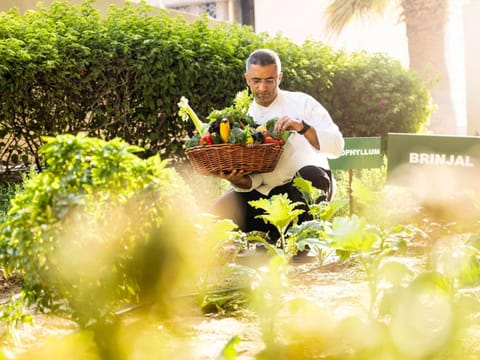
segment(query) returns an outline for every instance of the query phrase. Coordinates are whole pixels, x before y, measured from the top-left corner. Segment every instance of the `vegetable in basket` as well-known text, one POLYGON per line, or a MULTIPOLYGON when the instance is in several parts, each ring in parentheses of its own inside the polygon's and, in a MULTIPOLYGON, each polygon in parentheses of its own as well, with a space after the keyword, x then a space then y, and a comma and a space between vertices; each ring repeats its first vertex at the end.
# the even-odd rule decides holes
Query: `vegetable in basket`
POLYGON ((227 143, 229 138, 229 136, 231 129, 230 124, 230 120, 226 117, 225 117, 220 120, 219 132, 221 140, 225 143, 227 143))
POLYGON ((191 107, 188 102, 188 99, 182 96, 179 103, 177 104, 179 108, 179 114, 181 118, 185 121, 186 121, 190 118, 194 124, 197 131, 200 135, 205 135, 206 132, 208 128, 208 124, 203 123, 198 117, 194 111, 191 107))
POLYGON ((180 109, 179 114, 184 120, 191 119, 194 124, 198 134, 193 136, 185 142, 186 148, 198 146, 205 146, 224 143, 244 145, 249 144, 274 144, 283 146, 291 132, 287 131, 281 134, 274 134, 273 129, 278 118, 271 119, 264 125, 259 125, 254 123, 252 118, 247 112, 252 99, 247 90, 238 92, 234 100, 234 104, 221 110, 213 110, 207 117, 208 123, 202 122, 188 103, 186 98, 182 97, 178 105, 180 109))
POLYGON ((235 144, 239 144, 243 145, 246 144, 246 139, 247 139, 244 131, 238 127, 234 127, 230 132, 228 139, 228 143, 235 144))

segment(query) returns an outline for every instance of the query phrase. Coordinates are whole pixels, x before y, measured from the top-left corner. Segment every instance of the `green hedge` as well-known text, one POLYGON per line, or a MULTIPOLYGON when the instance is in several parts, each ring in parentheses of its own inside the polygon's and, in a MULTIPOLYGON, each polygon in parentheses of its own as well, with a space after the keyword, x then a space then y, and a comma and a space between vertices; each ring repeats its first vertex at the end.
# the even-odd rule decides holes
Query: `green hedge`
POLYGON ((371 136, 384 135, 388 132, 417 132, 426 122, 430 113, 428 90, 421 81, 397 62, 381 55, 353 54, 338 52, 320 43, 309 41, 299 45, 282 36, 256 35, 249 27, 226 23, 212 26, 204 16, 192 24, 180 17, 173 18, 164 13, 153 15, 148 5, 112 7, 104 19, 89 1, 75 6, 59 1, 48 7, 40 7, 23 15, 14 9, 0 15, 0 139, 4 139, 0 146, 1 164, 31 163, 33 158, 41 166, 38 150, 42 144, 41 136, 68 133, 82 133, 108 140, 118 137, 146 149, 145 157, 157 153, 175 160, 184 156, 182 144, 185 136, 193 132, 193 125, 179 120, 177 104, 181 96, 186 96, 200 117, 206 117, 211 110, 229 105, 236 93, 246 87, 243 76, 245 58, 257 47, 270 47, 279 52, 284 64, 283 88, 311 93, 325 105, 346 136, 371 136))
POLYGON ((342 130, 350 136, 367 136, 384 135, 390 132, 396 132, 415 133, 421 131, 423 126, 431 111, 430 100, 430 95, 418 77, 412 72, 407 71, 396 61, 383 54, 368 55, 362 52, 350 54, 344 54, 345 60, 345 66, 340 67, 335 73, 332 80, 332 86, 329 90, 326 105, 342 130))

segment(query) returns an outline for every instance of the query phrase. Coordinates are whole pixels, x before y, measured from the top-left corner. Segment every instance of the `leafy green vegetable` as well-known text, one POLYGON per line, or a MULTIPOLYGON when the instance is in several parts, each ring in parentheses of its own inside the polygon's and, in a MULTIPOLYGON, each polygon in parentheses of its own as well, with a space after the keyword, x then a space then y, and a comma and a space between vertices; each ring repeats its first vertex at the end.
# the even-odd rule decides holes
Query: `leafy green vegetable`
POLYGON ((179 111, 179 115, 184 121, 188 121, 189 117, 191 119, 194 124, 198 134, 204 135, 205 132, 208 128, 208 124, 203 123, 199 118, 195 112, 191 107, 188 102, 188 99, 182 96, 180 102, 178 103, 179 111))
POLYGON ((244 90, 237 93, 233 105, 220 110, 216 109, 212 110, 210 114, 208 115, 207 120, 211 123, 222 118, 227 117, 231 117, 232 126, 239 126, 243 127, 247 125, 254 126, 253 118, 248 114, 248 110, 253 97, 248 94, 248 90, 244 90))
POLYGON ((232 337, 225 346, 222 352, 223 358, 226 360, 234 360, 238 357, 237 356, 238 351, 236 349, 236 345, 238 345, 241 341, 241 339, 237 336, 232 337))
POLYGON ((191 137, 192 138, 186 140, 185 144, 186 148, 195 147, 193 146, 198 146, 201 138, 201 135, 199 134, 195 134, 195 135, 191 137))
POLYGON ((278 117, 274 117, 276 118, 269 119, 265 124, 265 125, 267 129, 270 134, 274 134, 275 133, 274 130, 275 125, 278 120, 278 117))
POLYGON ((249 204, 256 209, 263 209, 265 213, 256 217, 265 220, 265 223, 269 223, 276 227, 281 237, 281 245, 283 249, 287 248, 285 237, 285 233, 289 225, 296 220, 298 216, 304 212, 303 210, 295 208, 301 203, 298 202, 292 203, 286 194, 281 194, 279 195, 275 195, 268 199, 263 198, 258 200, 250 201, 249 204))
POLYGON ((245 144, 247 139, 247 136, 246 136, 244 131, 238 127, 235 127, 231 129, 228 139, 228 142, 234 144, 245 144))
POLYGON ((291 134, 291 131, 285 131, 281 133, 276 133, 274 130, 276 123, 279 119, 278 117, 274 117, 274 118, 268 120, 265 124, 266 127, 269 133, 273 137, 278 139, 282 139, 286 142, 288 138, 291 134))

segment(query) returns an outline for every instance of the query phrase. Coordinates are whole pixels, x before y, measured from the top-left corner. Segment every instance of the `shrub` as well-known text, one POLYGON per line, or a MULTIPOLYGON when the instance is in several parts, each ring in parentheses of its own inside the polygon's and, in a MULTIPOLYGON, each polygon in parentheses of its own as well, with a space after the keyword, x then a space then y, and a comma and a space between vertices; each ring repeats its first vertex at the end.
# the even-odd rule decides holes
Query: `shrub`
POLYGON ((311 94, 323 103, 346 136, 377 136, 392 132, 418 132, 430 114, 428 90, 417 77, 386 56, 337 52, 321 43, 312 41, 299 45, 284 37, 256 34, 248 27, 227 23, 210 24, 205 16, 190 24, 180 17, 170 17, 163 12, 153 16, 145 3, 137 6, 127 3, 122 7, 112 6, 104 19, 88 0, 79 6, 57 1, 47 8, 42 6, 21 16, 15 9, 0 14, 0 129, 0 161, 5 165, 36 162, 38 170, 43 165, 38 150, 43 145, 42 136, 54 136, 67 133, 76 134, 80 133, 109 140, 117 137, 145 149, 144 158, 157 153, 174 160, 185 159, 183 144, 185 137, 193 133, 193 125, 179 120, 177 104, 182 95, 186 97, 199 115, 204 118, 215 108, 219 109, 230 105, 236 93, 246 87, 244 77, 246 56, 255 48, 268 47, 277 51, 282 59, 285 76, 282 85, 285 89, 303 91, 311 94))
POLYGON ((237 91, 245 87, 243 79, 244 59, 255 43, 255 35, 248 29, 237 25, 221 24, 211 29, 205 17, 190 25, 182 17, 170 18, 163 13, 158 16, 147 15, 150 8, 144 5, 138 7, 128 4, 121 8, 112 7, 107 18, 101 18, 98 11, 87 1, 81 5, 72 6, 65 2, 56 2, 47 8, 41 7, 22 16, 14 9, 0 15, 0 90, 2 97, 0 108, 0 139, 10 138, 11 143, 3 142, 10 150, 3 160, 6 164, 32 161, 32 157, 37 160, 37 168, 42 166, 37 152, 42 143, 41 137, 69 133, 83 133, 108 140, 118 137, 145 149, 145 157, 156 153, 167 154, 173 158, 183 153, 182 144, 185 133, 194 129, 177 118, 177 103, 182 95, 190 99, 200 114, 206 116, 215 104, 222 106, 230 103, 237 91))
POLYGON ((196 207, 188 189, 176 172, 157 156, 143 160, 134 154, 140 150, 117 138, 108 142, 99 139, 68 135, 63 135, 56 138, 49 138, 41 150, 47 161, 47 167, 38 174, 32 173, 24 182, 23 190, 14 197, 6 219, 0 226, 0 259, 7 274, 18 273, 23 277, 22 291, 28 304, 34 304, 42 311, 66 312, 83 327, 96 320, 111 316, 118 307, 157 295, 155 289, 162 290, 161 303, 176 286, 176 281, 188 267, 183 261, 189 249, 200 250, 195 245, 198 237, 194 232, 194 222, 189 217, 187 208, 192 210, 196 207))
POLYGON ((331 80, 332 85, 324 99, 325 105, 345 135, 350 137, 373 136, 386 136, 388 132, 413 133, 422 131, 432 111, 430 104, 430 95, 426 86, 414 72, 406 69, 397 61, 382 54, 370 55, 364 52, 356 52, 342 55, 334 73, 331 80))

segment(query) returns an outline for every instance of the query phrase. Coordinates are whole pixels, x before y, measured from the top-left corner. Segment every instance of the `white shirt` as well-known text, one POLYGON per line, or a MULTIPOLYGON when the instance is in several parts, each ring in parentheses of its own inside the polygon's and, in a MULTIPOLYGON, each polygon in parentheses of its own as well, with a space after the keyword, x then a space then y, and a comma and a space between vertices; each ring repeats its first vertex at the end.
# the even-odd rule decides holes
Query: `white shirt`
POLYGON ((250 191, 254 189, 267 196, 272 188, 282 185, 291 181, 297 172, 303 167, 311 165, 329 169, 328 158, 334 158, 342 155, 344 144, 344 139, 338 127, 332 120, 328 112, 319 102, 309 95, 304 93, 279 90, 278 94, 274 101, 267 107, 262 106, 253 101, 249 109, 249 113, 257 124, 264 124, 269 120, 276 117, 289 116, 299 121, 303 120, 316 130, 317 135, 320 146, 320 150, 315 149, 302 134, 292 132, 284 146, 284 150, 274 170, 268 173, 254 174, 249 175, 252 181, 251 189, 244 189, 233 186, 235 190, 242 192, 250 191))

